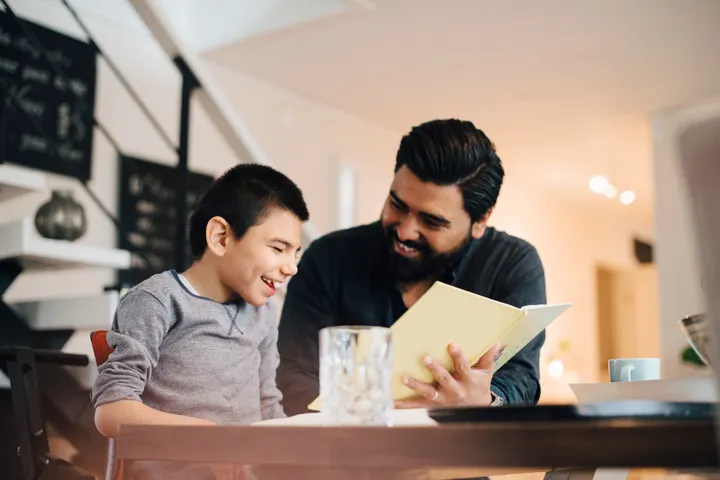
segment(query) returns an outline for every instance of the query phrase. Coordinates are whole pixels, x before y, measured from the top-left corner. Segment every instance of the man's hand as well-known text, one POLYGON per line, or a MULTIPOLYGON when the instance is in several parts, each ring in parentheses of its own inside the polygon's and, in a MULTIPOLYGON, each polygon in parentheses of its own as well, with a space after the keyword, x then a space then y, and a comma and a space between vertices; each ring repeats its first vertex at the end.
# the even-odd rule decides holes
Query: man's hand
POLYGON ((433 375, 437 382, 437 386, 422 382, 412 378, 403 378, 404 384, 419 394, 418 398, 396 402, 395 407, 399 409, 406 408, 432 408, 444 406, 489 406, 492 402, 490 387, 493 374, 493 365, 500 352, 500 347, 496 344, 478 360, 474 366, 470 367, 468 360, 457 345, 451 344, 448 349, 454 363, 454 371, 452 375, 436 361, 430 357, 424 358, 424 364, 433 375))

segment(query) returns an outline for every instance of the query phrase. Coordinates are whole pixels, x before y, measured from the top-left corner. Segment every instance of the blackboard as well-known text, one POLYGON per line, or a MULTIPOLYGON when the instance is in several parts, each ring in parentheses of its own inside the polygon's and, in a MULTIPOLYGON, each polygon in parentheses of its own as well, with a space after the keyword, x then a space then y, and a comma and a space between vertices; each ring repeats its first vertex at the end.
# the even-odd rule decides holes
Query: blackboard
MULTIPOLYGON (((120 155, 119 217, 120 225, 118 244, 119 248, 130 251, 132 255, 132 268, 118 271, 118 284, 123 285, 135 285, 155 274, 175 267, 175 246, 177 227, 177 212, 175 207, 180 173, 175 167, 169 166, 138 158, 120 155)), ((214 180, 213 176, 190 171, 188 181, 188 193, 187 197, 188 219, 199 198, 209 189, 214 180)), ((186 265, 190 264, 192 260, 188 246, 186 252, 186 265)))
POLYGON ((0 98, 3 102, 0 111, 0 162, 9 162, 85 180, 90 179, 91 175, 96 77, 96 52, 94 46, 24 20, 25 29, 8 13, 0 11, 0 98))

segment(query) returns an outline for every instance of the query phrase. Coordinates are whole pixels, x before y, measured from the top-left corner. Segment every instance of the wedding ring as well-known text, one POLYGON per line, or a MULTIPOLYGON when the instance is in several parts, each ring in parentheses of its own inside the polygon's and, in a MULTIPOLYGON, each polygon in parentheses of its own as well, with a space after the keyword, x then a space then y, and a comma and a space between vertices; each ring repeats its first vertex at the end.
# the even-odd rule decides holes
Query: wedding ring
POLYGON ((435 389, 433 397, 429 400, 433 401, 436 400, 439 395, 439 391, 436 389, 435 389))

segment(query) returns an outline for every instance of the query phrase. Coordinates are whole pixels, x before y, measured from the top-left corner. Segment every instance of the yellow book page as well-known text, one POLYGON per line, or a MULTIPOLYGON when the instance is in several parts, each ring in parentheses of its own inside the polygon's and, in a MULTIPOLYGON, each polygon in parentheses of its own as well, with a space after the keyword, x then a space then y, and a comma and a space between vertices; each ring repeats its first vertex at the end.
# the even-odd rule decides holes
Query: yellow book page
MULTIPOLYGON (((494 373, 498 370, 539 334, 550 325, 549 324, 572 305, 567 303, 565 304, 531 306, 523 307, 523 318, 517 322, 498 340, 501 350, 501 356, 494 362, 494 373)), ((477 362, 481 355, 473 359, 473 363, 477 362)))
POLYGON ((520 309, 437 281, 391 328, 394 350, 394 372, 392 380, 393 399, 399 400, 415 397, 417 393, 405 386, 400 379, 405 375, 432 384, 435 379, 422 362, 424 356, 431 356, 450 372, 454 371, 452 360, 447 350, 449 343, 456 343, 467 358, 480 357, 509 329, 522 317, 523 313, 520 309))
MULTIPOLYGON (((457 343, 467 358, 480 357, 517 321, 525 314, 520 309, 437 281, 409 310, 391 326, 394 355, 394 365, 392 383, 392 392, 394 400, 402 400, 418 395, 402 383, 401 379, 404 374, 429 383, 434 381, 432 375, 422 363, 423 356, 430 355, 452 373, 452 361, 447 349, 449 343, 457 343)), ((316 411, 320 410, 319 397, 311 403, 308 408, 316 411)))

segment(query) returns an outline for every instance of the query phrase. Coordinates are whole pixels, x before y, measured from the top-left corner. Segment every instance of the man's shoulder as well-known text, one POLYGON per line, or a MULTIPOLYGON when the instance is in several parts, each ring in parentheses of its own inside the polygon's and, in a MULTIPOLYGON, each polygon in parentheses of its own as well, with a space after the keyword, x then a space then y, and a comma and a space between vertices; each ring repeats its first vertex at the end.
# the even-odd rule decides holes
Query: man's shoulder
POLYGON ((316 253, 321 251, 326 254, 340 253, 341 254, 351 250, 357 252, 358 248, 367 248, 377 244, 377 240, 383 238, 382 228, 378 221, 370 224, 361 225, 334 231, 321 236, 313 241, 308 251, 312 250, 316 253))
POLYGON ((532 243, 524 239, 493 227, 488 227, 486 231, 487 241, 482 243, 490 253, 490 255, 503 259, 505 264, 509 266, 520 263, 525 264, 532 264, 538 267, 542 268, 542 263, 537 249, 532 243))
POLYGON ((510 251, 515 251, 519 253, 537 252, 535 246, 528 241, 524 239, 493 227, 487 227, 487 231, 490 243, 497 248, 499 248, 510 251))
POLYGON ((374 222, 368 224, 360 225, 344 229, 333 231, 322 236, 317 239, 316 242, 320 242, 340 244, 344 244, 350 242, 360 242, 375 238, 380 238, 382 235, 382 228, 379 222, 374 222))

